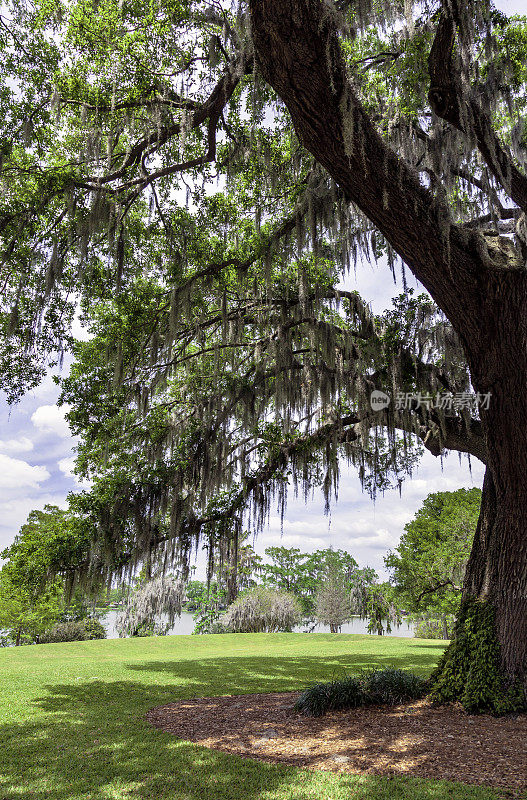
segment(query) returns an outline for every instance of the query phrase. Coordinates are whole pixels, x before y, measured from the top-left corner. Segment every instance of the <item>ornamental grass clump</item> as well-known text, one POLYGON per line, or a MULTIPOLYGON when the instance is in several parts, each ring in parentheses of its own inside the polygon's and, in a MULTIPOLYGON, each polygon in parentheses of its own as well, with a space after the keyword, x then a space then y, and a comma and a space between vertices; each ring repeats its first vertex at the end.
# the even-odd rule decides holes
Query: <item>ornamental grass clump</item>
POLYGON ((387 668, 383 670, 373 670, 365 674, 362 683, 371 703, 396 705, 407 700, 417 699, 423 696, 426 690, 426 681, 413 673, 394 668, 387 668))
POLYGON ((330 711, 341 710, 376 704, 387 704, 392 705, 422 697, 426 689, 426 681, 412 673, 393 668, 364 672, 360 677, 350 676, 329 682, 315 684, 304 691, 293 706, 293 711, 306 716, 321 716, 330 711))
POLYGON ((329 711, 353 708, 366 705, 367 701, 363 688, 359 679, 352 676, 347 676, 343 679, 325 683, 318 683, 305 690, 295 703, 293 708, 295 712, 303 715, 316 717, 321 716, 329 711))
POLYGON ((250 633, 291 631, 294 626, 301 622, 301 608, 297 599, 291 594, 285 591, 261 586, 257 586, 242 593, 229 607, 219 621, 228 631, 238 633, 250 633))

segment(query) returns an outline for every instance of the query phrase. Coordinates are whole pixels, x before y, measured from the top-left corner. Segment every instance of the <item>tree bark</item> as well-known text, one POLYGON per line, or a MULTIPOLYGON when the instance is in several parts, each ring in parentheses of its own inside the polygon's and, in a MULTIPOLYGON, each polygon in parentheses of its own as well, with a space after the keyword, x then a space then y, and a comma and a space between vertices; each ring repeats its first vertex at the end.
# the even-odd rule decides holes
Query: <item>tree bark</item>
POLYGON ((463 598, 477 598, 491 603, 496 613, 495 621, 504 672, 527 685, 527 314, 527 275, 518 273, 495 274, 486 284, 486 301, 481 310, 484 323, 482 340, 470 342, 467 349, 473 384, 477 391, 490 394, 490 408, 481 410, 482 422, 487 445, 487 463, 480 516, 465 579, 463 598))
MULTIPOLYGON (((471 554, 467 567, 463 596, 463 600, 475 599, 490 603, 494 607, 496 632, 500 648, 502 672, 512 684, 517 679, 527 688, 527 602, 526 579, 527 551, 527 498, 520 499, 520 493, 514 493, 512 503, 509 494, 498 494, 490 468, 487 468, 484 482, 481 513, 471 554)), ((510 480, 511 474, 500 476, 510 480)))
POLYGON ((475 391, 490 397, 488 407, 481 407, 480 412, 487 457, 481 509, 473 545, 465 575, 461 609, 454 638, 435 676, 438 698, 466 700, 469 708, 477 710, 489 709, 500 713, 519 708, 527 708, 527 313, 527 274, 518 272, 496 271, 482 279, 484 301, 481 306, 481 322, 479 336, 467 338, 465 348, 475 391), (492 611, 492 631, 489 635, 489 618, 484 609, 492 611), (484 685, 482 696, 478 696, 478 685, 484 685), (500 707, 500 696, 508 701, 500 707), (485 683, 487 673, 495 675, 485 683), (475 601, 479 610, 473 614, 475 601), (469 629, 475 623, 480 629, 469 629))

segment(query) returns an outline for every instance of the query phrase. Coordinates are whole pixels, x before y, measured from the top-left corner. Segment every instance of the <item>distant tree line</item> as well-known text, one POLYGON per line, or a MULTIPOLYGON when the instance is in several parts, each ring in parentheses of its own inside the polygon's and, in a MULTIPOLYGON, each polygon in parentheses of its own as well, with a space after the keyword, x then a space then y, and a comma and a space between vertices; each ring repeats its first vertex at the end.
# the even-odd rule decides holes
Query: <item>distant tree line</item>
POLYGON ((397 547, 384 558, 391 579, 382 583, 372 567, 361 568, 350 552, 328 548, 305 554, 298 548, 268 547, 263 559, 253 550, 248 532, 239 537, 235 562, 229 551, 224 559, 209 562, 209 580, 201 581, 179 575, 162 576, 153 564, 144 565, 138 576, 111 587, 75 584, 77 568, 88 556, 91 532, 80 515, 52 506, 31 513, 11 546, 1 553, 5 562, 0 570, 0 640, 3 645, 65 640, 69 637, 88 638, 103 635, 96 623, 111 604, 123 607, 118 619, 119 635, 147 635, 167 633, 182 608, 193 613, 196 633, 288 630, 300 625, 307 631, 322 623, 335 634, 356 614, 368 621, 368 632, 381 635, 392 630, 405 617, 414 623, 417 636, 450 639, 460 603, 465 569, 472 544, 481 500, 481 491, 477 488, 430 494, 406 528, 397 547))

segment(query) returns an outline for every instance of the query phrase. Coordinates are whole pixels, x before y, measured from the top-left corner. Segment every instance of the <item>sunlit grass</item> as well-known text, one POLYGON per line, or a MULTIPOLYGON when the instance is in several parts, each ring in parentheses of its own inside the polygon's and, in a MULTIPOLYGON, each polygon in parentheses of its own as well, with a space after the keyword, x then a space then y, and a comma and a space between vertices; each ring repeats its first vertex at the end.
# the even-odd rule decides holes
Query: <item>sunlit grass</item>
POLYGON ((0 800, 204 800, 419 800, 493 800, 510 795, 460 784, 404 778, 346 777, 271 765, 227 755, 184 742, 150 727, 143 718, 146 711, 155 706, 188 697, 299 689, 316 680, 325 680, 366 667, 394 665, 426 675, 442 653, 442 644, 434 641, 331 634, 232 635, 111 640, 0 649, 0 800))

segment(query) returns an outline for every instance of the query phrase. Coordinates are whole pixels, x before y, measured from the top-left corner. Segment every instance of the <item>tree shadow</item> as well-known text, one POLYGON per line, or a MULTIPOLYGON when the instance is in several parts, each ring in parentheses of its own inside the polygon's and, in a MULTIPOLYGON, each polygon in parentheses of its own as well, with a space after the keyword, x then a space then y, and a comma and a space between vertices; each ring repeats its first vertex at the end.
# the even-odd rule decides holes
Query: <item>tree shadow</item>
MULTIPOLYGON (((143 716, 149 709, 185 697, 291 689, 360 664, 360 657, 334 656, 329 658, 297 657, 244 657, 237 653, 233 657, 131 664, 126 669, 144 673, 138 681, 89 680, 45 686, 46 695, 33 699, 30 719, 1 726, 0 800, 108 800, 112 798, 131 800, 302 800, 341 800, 352 797, 356 800, 381 800, 410 798, 464 800, 490 800, 500 795, 490 792, 475 794, 471 788, 460 785, 396 778, 338 776, 302 771, 292 766, 268 764, 210 750, 175 738, 150 726, 143 716), (163 683, 158 683, 159 676, 167 676, 163 683)), ((429 653, 395 659, 428 670, 439 655, 433 646, 429 653)), ((364 666, 387 664, 389 657, 364 656, 364 666)))
POLYGON ((413 671, 425 676, 430 673, 444 649, 444 644, 431 644, 426 646, 421 645, 408 655, 363 653, 357 652, 339 655, 283 657, 257 656, 213 657, 188 661, 175 660, 145 662, 127 665, 129 670, 166 673, 192 687, 193 696, 210 696, 215 693, 222 694, 275 691, 300 690, 311 683, 340 677, 347 673, 355 673, 372 668, 386 668, 394 665, 404 670, 413 671))

